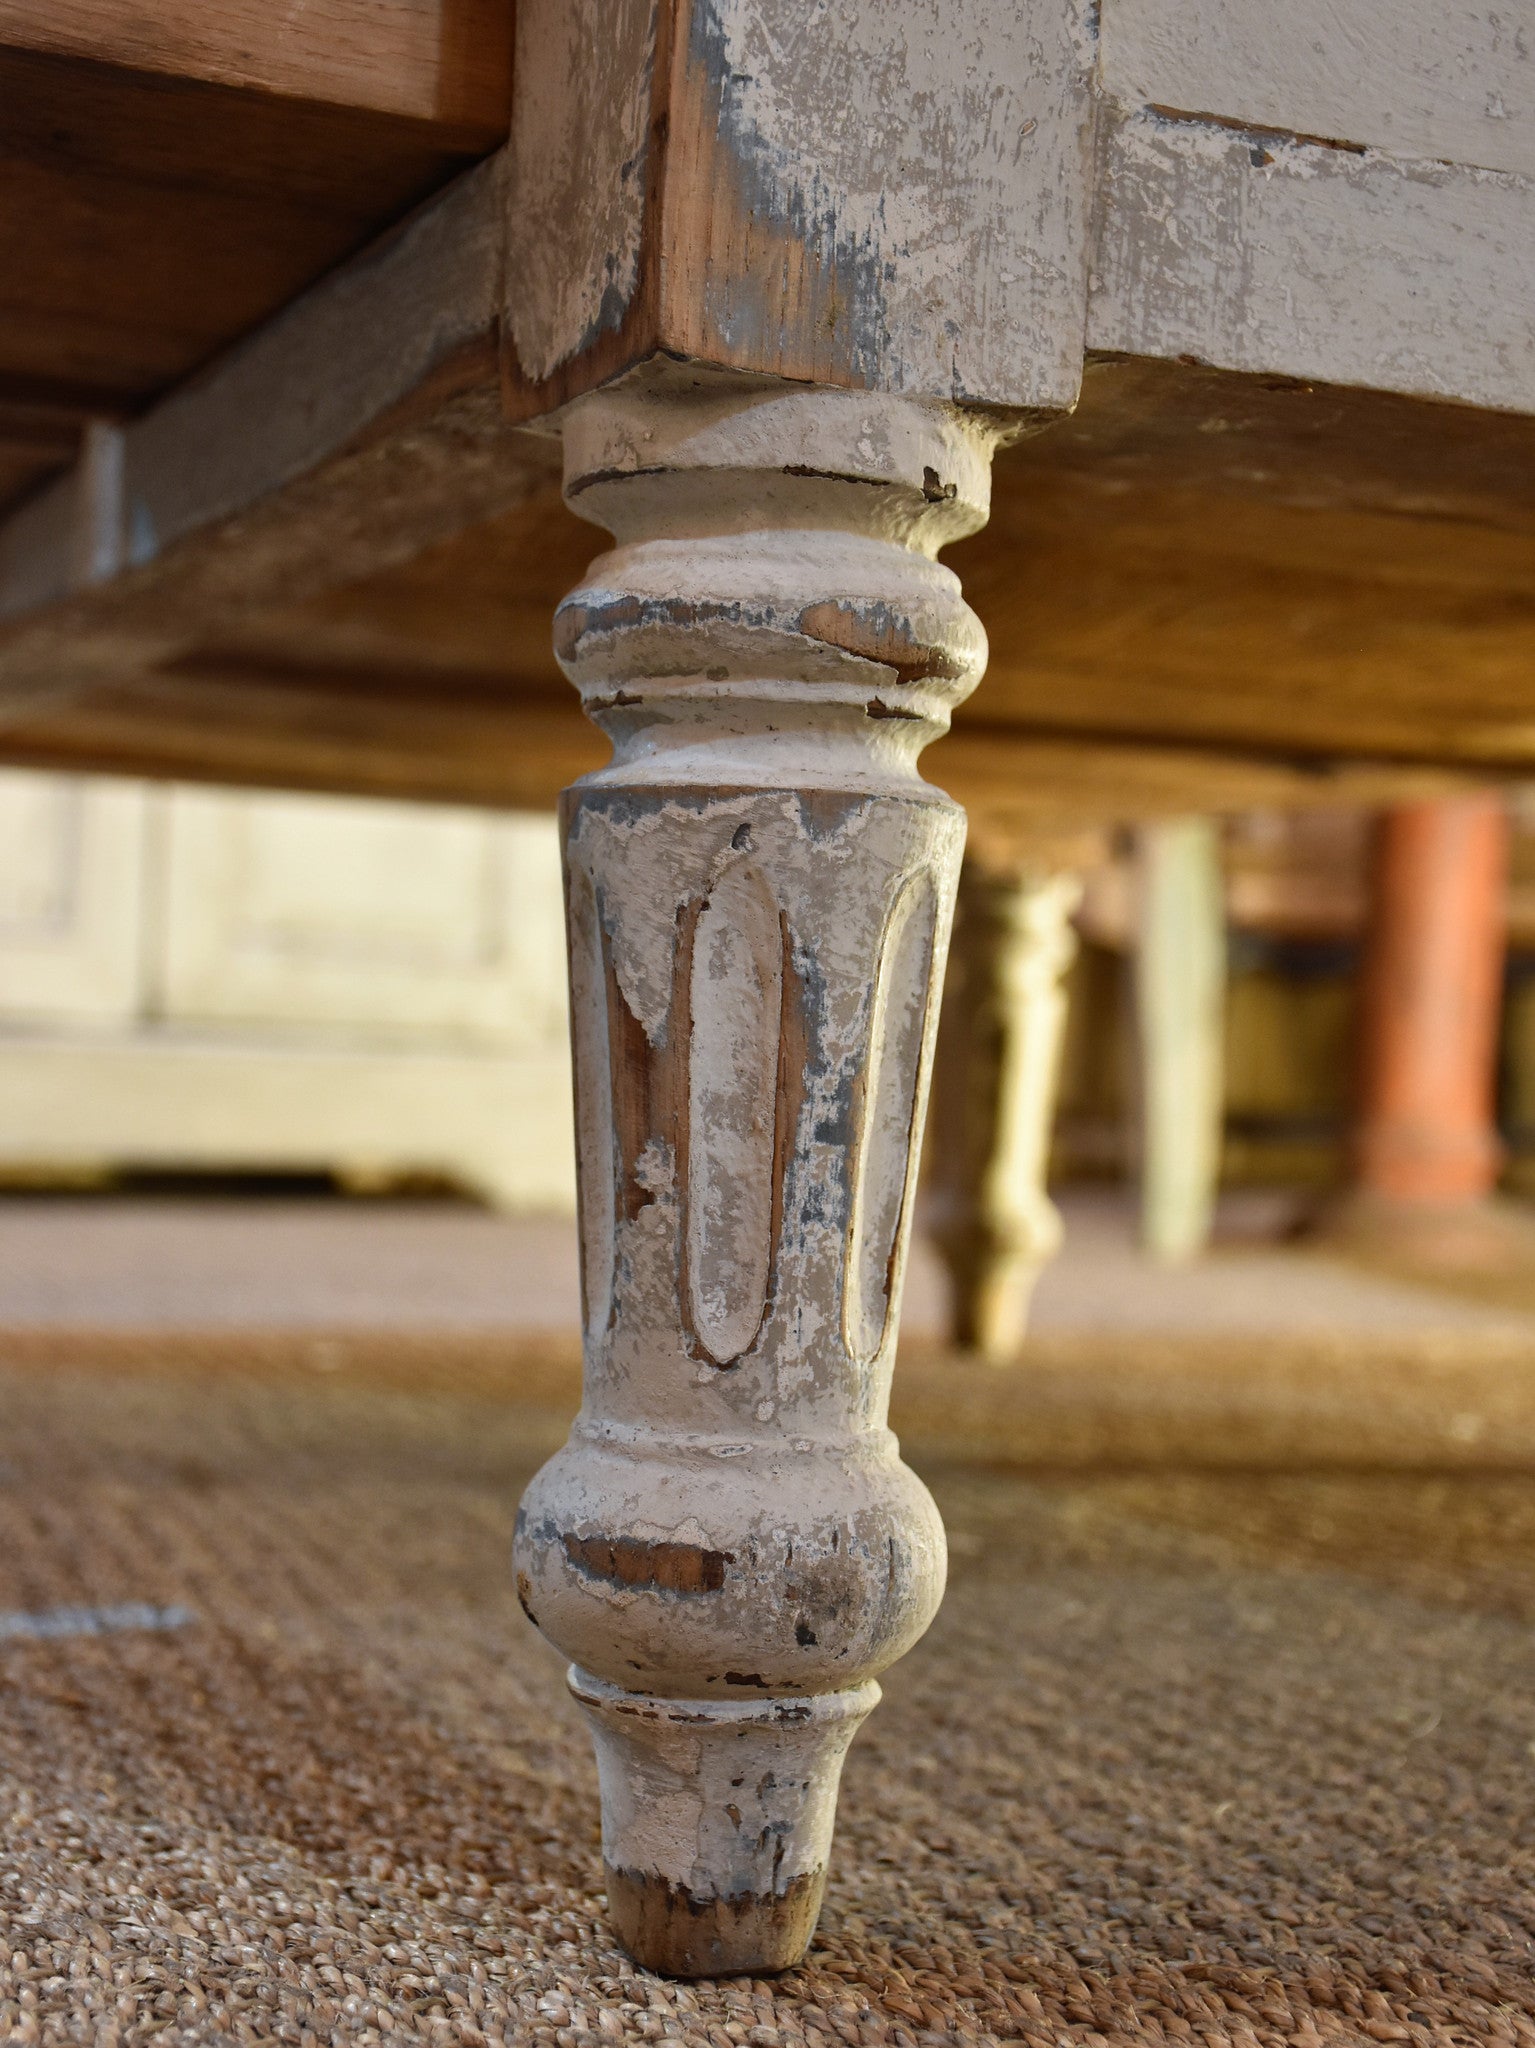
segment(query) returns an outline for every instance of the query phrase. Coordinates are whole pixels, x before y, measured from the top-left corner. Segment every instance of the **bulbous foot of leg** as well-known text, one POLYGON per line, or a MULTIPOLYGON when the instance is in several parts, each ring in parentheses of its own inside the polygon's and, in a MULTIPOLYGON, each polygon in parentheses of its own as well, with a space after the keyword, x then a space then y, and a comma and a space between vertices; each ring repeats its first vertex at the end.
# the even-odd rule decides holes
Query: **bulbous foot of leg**
POLYGON ((880 1696, 876 1683, 821 1697, 696 1702, 628 1693, 573 1667, 570 1687, 595 1729, 610 1919, 625 1948, 642 1966, 677 1978, 770 1973, 791 1967, 803 1957, 816 1928, 829 1856, 841 1766, 852 1737, 880 1696))

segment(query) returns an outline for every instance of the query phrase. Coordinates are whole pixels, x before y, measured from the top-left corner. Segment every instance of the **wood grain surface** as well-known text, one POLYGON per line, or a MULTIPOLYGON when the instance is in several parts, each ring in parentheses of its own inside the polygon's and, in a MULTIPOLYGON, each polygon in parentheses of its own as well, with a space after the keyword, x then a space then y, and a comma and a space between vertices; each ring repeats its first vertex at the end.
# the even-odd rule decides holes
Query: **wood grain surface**
POLYGON ((75 443, 49 433, 63 419, 121 415, 161 392, 261 321, 506 137, 510 98, 510 9, 499 0, 329 0, 292 10, 235 1, 217 6, 132 7, 115 0, 3 0, 0 20, 0 396, 0 505, 18 500, 71 457, 75 443))
POLYGON ((1072 402, 1079 378, 1087 241, 1090 38, 1076 0, 857 0, 834 11, 804 0, 525 0, 519 11, 512 145, 516 169, 508 275, 507 386, 515 413, 541 412, 660 348, 756 372, 927 396, 1061 410, 1072 402))
MULTIPOLYGON (((1302 7, 1315 34, 1283 43, 1255 5, 1199 17, 1181 0, 1113 0, 1094 33, 1064 0, 844 9, 833 35, 802 0, 702 0, 525 1, 513 144, 122 431, 116 505, 81 463, 0 526, 0 748, 13 757, 493 798, 538 788, 577 757, 547 625, 590 550, 554 491, 555 439, 507 427, 659 346, 747 371, 981 399, 1030 433, 999 459, 992 524, 952 554, 993 644, 987 685, 935 759, 1004 820, 1165 808, 1180 777, 1196 792, 1333 789, 1335 776, 1523 775, 1535 760, 1526 684, 1535 647, 1535 225, 1518 118, 1528 59, 1490 13, 1412 8, 1379 71, 1350 82, 1358 6, 1302 7), (1096 61, 1105 88, 1090 121, 1081 82, 1096 61)), ((39 163, 58 143, 39 106, 77 123, 60 165, 79 204, 130 143, 167 186, 170 209, 134 261, 144 359, 124 384, 103 322, 99 362, 32 321, 25 381, 0 384, 0 487, 64 460, 80 421, 150 375, 155 304, 169 304, 174 208, 232 181, 256 211, 206 272, 255 277, 269 228, 290 255, 264 163, 317 232, 330 189, 292 139, 336 108, 229 81, 90 69, 48 47, 0 54, 56 96, 5 99, 39 163), (233 93, 212 185, 176 183, 206 131, 170 121, 233 93)), ((73 276, 68 208, 55 238, 67 304, 99 273, 73 276)), ((211 346, 200 297, 180 295, 176 333, 211 346)), ((32 234, 44 191, 0 231, 32 234)), ((372 103, 350 121, 411 122, 372 103)))
POLYGON ((480 138, 491 148, 504 136, 508 118, 512 31, 511 8, 501 0, 305 0, 305 4, 273 7, 260 0, 158 0, 151 10, 132 0, 0 0, 0 45, 169 79, 229 86, 288 100, 402 116, 480 138))

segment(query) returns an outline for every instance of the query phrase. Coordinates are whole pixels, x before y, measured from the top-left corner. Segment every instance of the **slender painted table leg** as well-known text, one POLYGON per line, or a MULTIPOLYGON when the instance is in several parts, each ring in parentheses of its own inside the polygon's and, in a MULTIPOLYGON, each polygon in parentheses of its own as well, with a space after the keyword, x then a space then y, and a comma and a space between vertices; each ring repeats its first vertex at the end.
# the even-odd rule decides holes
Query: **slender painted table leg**
POLYGON ((842 1757, 879 1693, 874 1677, 920 1636, 944 1582, 943 1532, 929 1495, 899 1460, 886 1412, 920 1128, 964 819, 916 770, 916 757, 984 667, 984 634, 934 550, 985 519, 990 431, 952 409, 864 394, 709 378, 669 366, 575 402, 565 417, 566 497, 618 541, 559 610, 555 640, 562 664, 616 748, 612 765, 569 790, 564 803, 585 1311, 585 1400, 569 1441, 526 1492, 516 1545, 519 1593, 537 1624, 565 1654, 596 1737, 610 1914, 640 1962, 682 1976, 779 1969, 802 1955, 819 1911, 842 1757))
POLYGON ((951 1277, 953 1341, 996 1363, 1014 1358, 1025 1334, 1030 1300, 1039 1272, 1060 1247, 1061 1219, 1045 1188, 1066 1013, 1064 976, 1077 949, 1070 919, 1082 891, 1075 874, 1028 867, 1001 874, 967 861, 961 875, 953 960, 948 978, 935 1081, 931 1210, 933 1231, 951 1277))
POLYGON ((1374 855, 1370 913, 1360 994, 1357 1116, 1352 1147, 1353 1181, 1358 1192, 1390 1205, 1439 1207, 1470 1203, 1491 1193, 1502 1157, 1494 1120, 1495 1077, 1506 941, 1504 896, 1509 824, 1498 796, 1478 795, 1399 806, 1381 819, 1374 855))
POLYGON ((1207 1242, 1218 1185, 1222 1131, 1225 932, 1219 833, 1214 821, 1189 816, 1143 826, 1137 841, 1138 915, 1135 984, 1140 1093, 1141 1224, 1144 1245, 1158 1258, 1178 1261, 1195 1255, 1207 1242))

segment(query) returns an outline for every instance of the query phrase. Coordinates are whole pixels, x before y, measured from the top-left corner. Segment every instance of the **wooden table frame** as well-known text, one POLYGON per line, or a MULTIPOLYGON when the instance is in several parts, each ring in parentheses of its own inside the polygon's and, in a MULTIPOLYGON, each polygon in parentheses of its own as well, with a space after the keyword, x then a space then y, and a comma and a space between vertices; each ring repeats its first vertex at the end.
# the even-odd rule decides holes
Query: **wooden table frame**
MULTIPOLYGON (((523 1603, 566 1655, 598 1743, 611 1912, 640 1960, 684 1975, 785 1966, 815 1927, 841 1758, 888 1665, 924 1628, 943 1587, 942 1529, 884 1426, 912 1183, 964 818, 915 766, 992 664, 939 769, 990 838, 1221 803, 1427 792, 1535 760, 1528 677, 1535 638, 1535 21, 1527 7, 1103 0, 520 0, 506 146, 145 410, 97 415, 76 458, 0 523, 0 751, 6 758, 507 801, 565 797, 587 1358, 587 1397, 570 1443, 529 1491, 517 1545, 523 1603), (558 662, 615 750, 607 766, 547 650, 551 616, 558 662), (583 519, 617 540, 592 566, 583 519)), ((124 63, 104 24, 45 56, 124 63)), ((262 93, 303 97, 292 52, 266 51, 262 93)), ((231 91, 228 54, 153 55, 231 91)))

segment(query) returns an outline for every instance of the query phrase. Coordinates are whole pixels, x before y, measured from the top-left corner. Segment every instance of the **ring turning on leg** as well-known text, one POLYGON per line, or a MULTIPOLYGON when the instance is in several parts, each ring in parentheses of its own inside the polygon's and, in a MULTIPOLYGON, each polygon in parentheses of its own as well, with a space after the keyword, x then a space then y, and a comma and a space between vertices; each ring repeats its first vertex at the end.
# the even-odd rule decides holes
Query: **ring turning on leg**
POLYGON ((943 1531, 927 1491, 900 1461, 885 1419, 917 1152, 964 816, 917 773, 916 757, 983 669, 985 637, 935 550, 985 519, 990 433, 953 409, 863 394, 700 378, 670 366, 576 402, 565 421, 567 500, 616 536, 556 617, 560 660, 615 748, 612 764, 566 793, 564 819, 579 1159, 586 1388, 570 1441, 530 1485, 518 1519, 518 1592, 539 1627, 573 1662, 571 1683, 597 1738, 610 1909, 618 1933, 640 1962, 682 1976, 769 1970, 796 1962, 815 1930, 843 1754, 879 1694, 874 1677, 916 1641, 936 1610, 944 1579, 943 1531))

